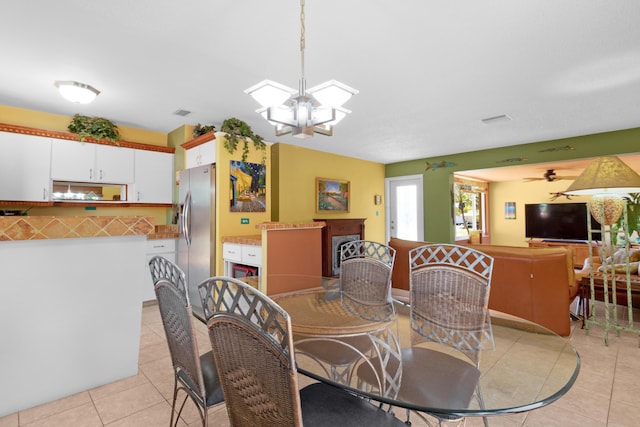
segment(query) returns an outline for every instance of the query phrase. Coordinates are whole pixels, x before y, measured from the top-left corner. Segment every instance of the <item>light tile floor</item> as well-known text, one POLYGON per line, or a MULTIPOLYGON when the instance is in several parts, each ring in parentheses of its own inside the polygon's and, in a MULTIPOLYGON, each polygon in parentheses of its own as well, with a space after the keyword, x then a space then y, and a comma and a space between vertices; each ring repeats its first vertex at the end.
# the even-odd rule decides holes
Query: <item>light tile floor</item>
MULTIPOLYGON (((640 424, 640 340, 637 334, 628 332, 609 333, 609 346, 604 346, 603 327, 593 326, 588 336, 582 328, 580 321, 573 321, 570 339, 580 354, 582 365, 580 374, 575 384, 567 394, 551 405, 525 413, 503 416, 495 416, 488 419, 491 426, 533 426, 628 427, 640 424)), ((97 426, 122 427, 167 426, 170 416, 173 381, 170 358, 157 308, 154 304, 143 307, 142 326, 140 342, 139 373, 135 376, 0 418, 0 427, 90 427, 97 426)), ((229 425, 224 404, 209 410, 210 426, 223 427, 229 425)), ((202 425, 194 407, 188 402, 179 425, 183 427, 202 425)), ((198 324, 198 342, 203 353, 210 346, 204 325, 198 324)), ((468 418, 465 425, 473 427, 483 425, 481 418, 468 418)), ((413 427, 425 426, 424 421, 414 415, 412 419, 413 427)), ((404 420, 404 410, 398 410, 397 416, 404 420)), ((301 376, 301 387, 309 382, 301 376)), ((640 312, 635 317, 640 321, 640 312)))

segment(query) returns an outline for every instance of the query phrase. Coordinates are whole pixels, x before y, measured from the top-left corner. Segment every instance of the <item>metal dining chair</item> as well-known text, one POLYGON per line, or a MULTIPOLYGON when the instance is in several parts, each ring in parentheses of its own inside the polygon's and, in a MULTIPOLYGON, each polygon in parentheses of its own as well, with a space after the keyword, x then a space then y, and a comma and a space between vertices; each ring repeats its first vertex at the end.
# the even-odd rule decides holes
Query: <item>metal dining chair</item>
POLYGON ((199 354, 193 321, 192 309, 188 299, 184 272, 172 262, 160 256, 154 256, 149 262, 150 269, 161 317, 171 356, 174 373, 174 386, 170 426, 177 425, 188 397, 196 404, 203 426, 208 426, 208 408, 223 402, 223 395, 211 350, 201 355, 199 354), (180 391, 185 392, 185 397, 176 414, 176 408, 177 398, 180 391))
MULTIPOLYGON (((409 251, 410 285, 410 312, 411 346, 402 350, 402 368, 408 372, 422 371, 431 372, 428 385, 411 376, 402 377, 399 395, 426 402, 433 407, 467 407, 474 395, 483 407, 481 390, 479 386, 479 358, 480 350, 494 345, 488 309, 488 302, 493 262, 493 258, 477 250, 462 246, 445 244, 433 244, 419 247, 409 251), (429 342, 435 342, 455 350, 459 357, 420 345, 429 342)), ((440 424, 444 422, 463 422, 465 418, 457 414, 431 414, 440 424)), ((371 384, 373 374, 367 365, 363 365, 357 372, 359 380, 371 384)), ((407 424, 411 413, 407 409, 407 424)))
MULTIPOLYGON (((381 243, 364 240, 354 240, 342 244, 340 254, 340 295, 344 307, 356 316, 374 321, 388 321, 394 314, 393 305, 391 301, 391 276, 395 258, 395 249, 381 243)), ((371 338, 365 334, 330 340, 318 338, 307 338, 295 344, 297 352, 313 359, 318 363, 328 365, 333 380, 345 384, 350 384, 356 363, 364 357, 371 356, 372 344, 371 338)))
POLYGON ((402 422, 390 414, 339 388, 323 383, 315 383, 299 390, 293 343, 290 317, 282 308, 264 294, 239 280, 227 277, 214 277, 201 282, 199 289, 217 368, 221 380, 230 421, 232 427, 312 426, 404 426, 402 422))

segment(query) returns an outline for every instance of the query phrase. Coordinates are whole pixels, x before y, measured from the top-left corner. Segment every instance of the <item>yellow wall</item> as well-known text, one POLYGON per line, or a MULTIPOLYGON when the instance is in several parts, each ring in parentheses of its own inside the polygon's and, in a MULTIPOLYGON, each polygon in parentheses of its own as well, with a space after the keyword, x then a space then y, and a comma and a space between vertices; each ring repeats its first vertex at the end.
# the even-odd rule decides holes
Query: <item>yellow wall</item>
POLYGON ((525 227, 524 208, 525 204, 548 203, 586 202, 591 198, 587 196, 572 196, 570 201, 564 197, 560 197, 553 201, 550 200, 553 192, 562 192, 566 190, 568 185, 567 181, 560 180, 551 182, 543 181, 535 181, 531 182, 515 181, 491 183, 489 188, 490 196, 490 226, 491 244, 517 246, 529 246, 525 234, 525 227), (516 220, 506 220, 504 216, 505 202, 516 202, 516 220))
MULTIPOLYGON (((46 130, 62 132, 69 132, 67 127, 71 121, 71 117, 67 116, 42 112, 14 107, 0 105, 0 122, 2 123, 28 127, 32 127, 46 130)), ((167 146, 167 135, 164 133, 123 126, 117 124, 122 140, 161 146, 167 146)))
MULTIPOLYGON (((216 141, 216 184, 217 190, 216 199, 217 205, 216 228, 218 232, 216 236, 217 265, 216 270, 220 275, 224 271, 222 257, 222 236, 229 236, 260 235, 261 231, 256 229, 256 225, 270 220, 271 216, 271 154, 270 146, 266 151, 266 179, 267 183, 266 212, 230 212, 230 160, 242 160, 242 147, 238 148, 235 153, 231 154, 224 148, 224 136, 217 136, 216 141), (249 224, 241 224, 241 218, 249 218, 249 224)), ((264 151, 256 150, 250 143, 250 151, 246 161, 253 163, 262 163, 264 151)))
POLYGON ((365 239, 374 241, 385 242, 384 204, 374 205, 374 195, 384 195, 385 168, 383 164, 346 157, 281 143, 277 143, 272 148, 272 152, 275 174, 272 181, 274 206, 272 212, 273 220, 287 223, 308 222, 315 218, 365 218, 365 239), (350 213, 317 213, 315 209, 316 205, 316 177, 350 181, 350 213))

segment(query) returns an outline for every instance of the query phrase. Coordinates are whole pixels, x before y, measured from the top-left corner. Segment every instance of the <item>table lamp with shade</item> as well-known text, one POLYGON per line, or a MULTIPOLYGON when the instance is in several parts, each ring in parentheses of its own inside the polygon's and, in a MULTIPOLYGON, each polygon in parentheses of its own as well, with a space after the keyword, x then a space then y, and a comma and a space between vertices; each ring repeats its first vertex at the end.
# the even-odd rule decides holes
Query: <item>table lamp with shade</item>
MULTIPOLYGON (((590 273, 590 316, 584 321, 588 332, 590 324, 605 326, 605 342, 608 346, 608 332, 610 328, 640 332, 634 328, 631 306, 629 301, 629 327, 620 326, 618 322, 616 296, 616 277, 612 257, 606 257, 604 254, 608 254, 608 241, 611 242, 612 225, 618 222, 625 209, 626 205, 623 195, 640 192, 640 176, 616 156, 604 156, 596 159, 581 173, 564 193, 572 195, 593 195, 588 204, 590 213, 602 227, 601 234, 605 251, 602 258, 604 270, 603 281, 603 295, 605 303, 605 319, 603 323, 595 318, 595 299, 594 274, 591 262, 590 273), (609 304, 609 280, 607 276, 611 273, 611 280, 612 305, 609 304), (609 315, 612 306, 614 315, 609 315)), ((629 249, 626 223, 622 230, 625 236, 626 266, 626 287, 630 296, 629 262, 628 263, 629 249)), ((589 251, 592 260, 592 248, 590 244, 589 251)))
POLYGON ((592 195, 592 199, 588 203, 591 214, 601 225, 611 226, 619 220, 625 205, 623 194, 640 192, 640 176, 616 156, 604 156, 596 159, 581 173, 564 193, 571 195, 592 195))

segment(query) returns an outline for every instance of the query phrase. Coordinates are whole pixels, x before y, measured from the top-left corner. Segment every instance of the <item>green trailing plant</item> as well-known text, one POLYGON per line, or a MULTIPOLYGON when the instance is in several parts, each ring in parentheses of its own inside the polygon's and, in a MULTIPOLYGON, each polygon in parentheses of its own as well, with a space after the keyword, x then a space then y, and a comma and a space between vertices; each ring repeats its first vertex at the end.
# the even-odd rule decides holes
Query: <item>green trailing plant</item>
MULTIPOLYGON (((221 131, 226 133, 224 146, 231 155, 237 150, 239 145, 242 143, 242 162, 246 161, 247 156, 249 152, 249 142, 251 141, 256 150, 261 150, 266 153, 266 145, 262 137, 253 133, 251 127, 244 122, 236 118, 230 118, 223 121, 221 128, 221 131)), ((263 163, 265 159, 263 155, 263 163)))
POLYGON ((193 132, 193 138, 196 138, 207 133, 212 132, 216 130, 214 125, 202 125, 199 123, 194 127, 193 132))
MULTIPOLYGON (((640 216, 640 193, 630 193, 625 197, 627 204, 626 203, 627 215, 627 230, 630 235, 634 230, 638 230, 638 220, 640 216)), ((621 223, 622 219, 618 221, 621 223)))
POLYGON ((78 134, 78 140, 84 141, 91 137, 97 141, 104 140, 112 141, 115 145, 119 145, 120 135, 118 128, 113 122, 107 119, 99 117, 91 117, 78 114, 75 114, 67 128, 71 133, 78 134))

